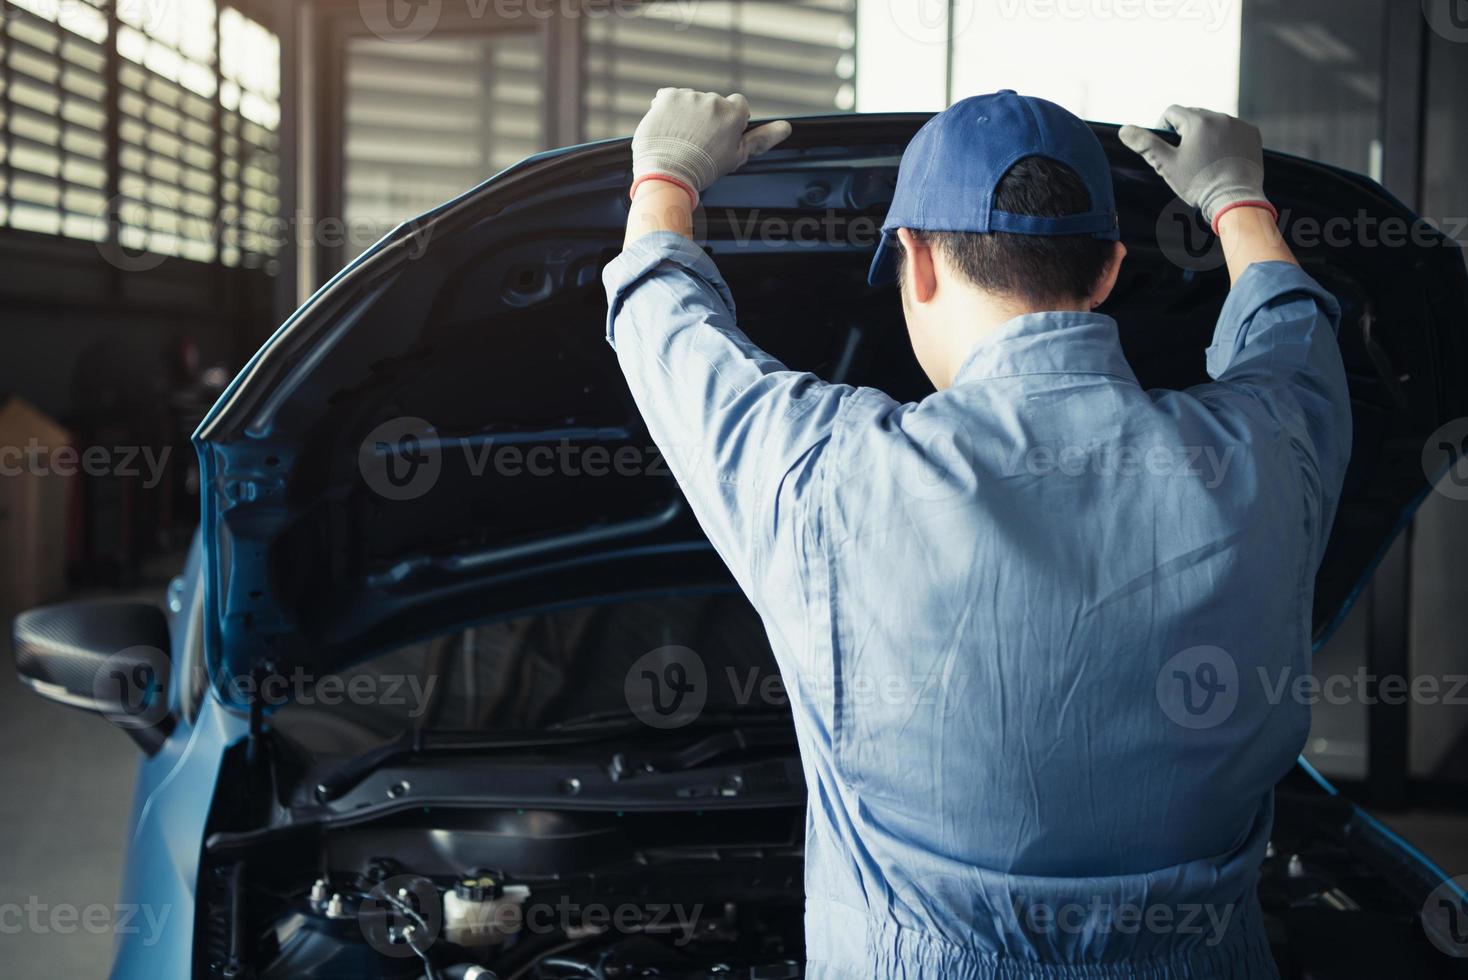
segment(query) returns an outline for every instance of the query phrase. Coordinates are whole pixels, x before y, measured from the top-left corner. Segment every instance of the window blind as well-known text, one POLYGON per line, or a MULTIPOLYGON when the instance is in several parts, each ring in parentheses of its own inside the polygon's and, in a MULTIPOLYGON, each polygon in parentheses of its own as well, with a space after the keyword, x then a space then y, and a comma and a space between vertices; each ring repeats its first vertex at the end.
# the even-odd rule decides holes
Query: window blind
POLYGON ((261 265, 278 250, 277 130, 279 122, 279 46, 272 33, 230 7, 217 8, 215 0, 179 0, 169 3, 118 2, 114 34, 109 0, 0 0, 0 226, 102 242, 113 239, 126 250, 225 264, 261 265), (116 145, 108 146, 115 124, 116 145))
POLYGON ((743 92, 759 117, 816 114, 852 110, 855 100, 855 0, 706 0, 697 4, 651 3, 634 11, 585 20, 583 112, 585 139, 630 135, 659 87, 672 86, 724 93, 743 92))

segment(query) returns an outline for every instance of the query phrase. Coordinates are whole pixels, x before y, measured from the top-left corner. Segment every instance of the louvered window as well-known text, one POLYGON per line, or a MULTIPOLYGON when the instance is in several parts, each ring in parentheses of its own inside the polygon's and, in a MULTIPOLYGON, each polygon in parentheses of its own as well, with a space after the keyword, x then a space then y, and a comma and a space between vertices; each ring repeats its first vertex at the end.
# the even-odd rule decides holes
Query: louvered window
POLYGON ((126 249, 207 261, 216 258, 217 185, 214 133, 218 80, 214 68, 216 10, 212 0, 192 0, 186 3, 120 3, 117 47, 122 59, 119 70, 120 241, 126 249))
POLYGON ((4 68, 0 75, 0 224, 37 232, 100 240, 107 228, 99 217, 105 208, 107 183, 105 133, 107 16, 100 3, 83 0, 7 0, 0 32, 4 68))
POLYGON ((279 120, 279 50, 273 35, 232 8, 217 8, 214 0, 177 0, 167 3, 117 1, 114 59, 110 58, 110 4, 105 0, 0 0, 0 226, 102 242, 111 239, 125 250, 209 262, 256 265, 276 251, 276 130, 279 120), (109 122, 116 126, 115 158, 109 154, 109 122))
POLYGON ((759 116, 816 114, 852 110, 855 99, 855 0, 707 0, 696 4, 651 4, 637 13, 586 19, 585 33, 584 133, 587 139, 631 135, 655 91, 664 86, 692 87, 702 91, 743 92, 759 116))
POLYGON ((348 40, 346 54, 344 258, 355 257, 393 227, 477 185, 493 173, 545 147, 542 40, 537 33, 516 31, 474 36, 423 39, 407 45, 362 36, 348 40))
POLYGON ((222 259, 226 265, 263 266, 270 270, 282 233, 276 222, 279 209, 278 132, 280 117, 280 46, 275 35, 230 7, 220 13, 222 181, 222 259))

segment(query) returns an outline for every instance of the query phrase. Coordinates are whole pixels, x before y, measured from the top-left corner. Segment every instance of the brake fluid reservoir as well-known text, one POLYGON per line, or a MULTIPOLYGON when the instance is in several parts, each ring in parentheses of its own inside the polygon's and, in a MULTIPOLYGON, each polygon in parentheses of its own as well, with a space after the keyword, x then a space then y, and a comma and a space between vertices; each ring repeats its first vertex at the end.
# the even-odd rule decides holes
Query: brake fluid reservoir
POLYGON ((476 869, 456 881, 454 887, 445 893, 443 907, 443 934, 448 941, 466 947, 474 947, 498 944, 519 931, 523 921, 522 907, 529 894, 529 888, 523 885, 505 885, 498 874, 476 869))

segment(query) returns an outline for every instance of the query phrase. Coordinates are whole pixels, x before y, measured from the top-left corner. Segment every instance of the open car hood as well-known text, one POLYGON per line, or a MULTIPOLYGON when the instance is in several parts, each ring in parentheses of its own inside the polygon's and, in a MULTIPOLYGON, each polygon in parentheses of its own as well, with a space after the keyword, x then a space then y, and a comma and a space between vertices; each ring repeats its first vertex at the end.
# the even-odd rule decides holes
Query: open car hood
MULTIPOLYGON (((726 586, 730 581, 655 453, 604 337, 605 306, 599 271, 621 249, 631 168, 627 139, 541 153, 394 232, 331 280, 264 345, 213 408, 194 437, 202 467, 207 653, 211 677, 227 699, 230 678, 263 669, 328 673, 368 654, 506 611, 658 589, 726 586)), ((801 118, 788 142, 709 190, 699 232, 731 285, 746 333, 789 366, 914 399, 930 391, 908 347, 895 288, 868 288, 864 277, 903 148, 927 114, 801 118)), ((1468 413, 1468 284, 1460 251, 1435 235, 1391 247, 1361 234, 1318 234, 1295 248, 1306 268, 1342 301, 1341 341, 1354 408, 1355 450, 1314 597, 1317 642, 1334 626, 1429 486, 1421 464, 1423 441, 1442 423, 1468 413)), ((1178 388, 1205 380, 1204 352, 1229 284, 1216 248, 1146 164, 1119 144, 1114 126, 1095 125, 1112 165, 1127 261, 1106 311, 1118 319, 1126 353, 1143 386, 1178 388)), ((1321 164, 1270 153, 1267 191, 1289 224, 1320 229, 1330 220, 1406 227, 1413 215, 1374 181, 1321 164)))

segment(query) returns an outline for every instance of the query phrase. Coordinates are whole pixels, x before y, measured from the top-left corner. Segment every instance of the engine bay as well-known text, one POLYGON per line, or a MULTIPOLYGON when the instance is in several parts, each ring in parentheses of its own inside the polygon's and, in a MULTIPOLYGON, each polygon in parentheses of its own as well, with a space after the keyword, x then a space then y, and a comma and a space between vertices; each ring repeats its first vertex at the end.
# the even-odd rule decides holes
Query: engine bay
MULTIPOLYGON (((345 818, 210 835, 199 884, 195 950, 196 976, 374 980, 616 980, 652 976, 672 980, 794 980, 805 975, 803 919, 804 807, 787 805, 605 811, 588 802, 577 809, 422 807, 374 818, 345 818)), ((1296 772, 1279 787, 1276 824, 1258 885, 1269 937, 1282 977, 1319 980, 1368 976, 1463 977, 1466 964, 1434 955, 1416 912, 1428 882, 1418 881, 1358 809, 1338 797, 1322 794, 1296 772)), ((238 802, 247 784, 230 783, 221 798, 238 802)))
POLYGON ((204 875, 198 950, 202 975, 272 978, 469 978, 473 980, 549 980, 553 978, 795 978, 803 975, 802 813, 786 808, 639 814, 532 810, 428 811, 316 833, 288 834, 240 859, 219 864, 204 875))

